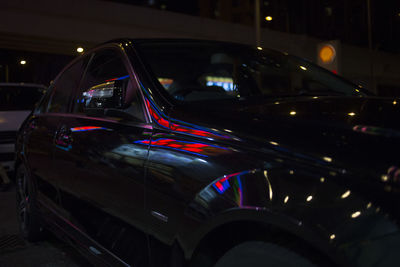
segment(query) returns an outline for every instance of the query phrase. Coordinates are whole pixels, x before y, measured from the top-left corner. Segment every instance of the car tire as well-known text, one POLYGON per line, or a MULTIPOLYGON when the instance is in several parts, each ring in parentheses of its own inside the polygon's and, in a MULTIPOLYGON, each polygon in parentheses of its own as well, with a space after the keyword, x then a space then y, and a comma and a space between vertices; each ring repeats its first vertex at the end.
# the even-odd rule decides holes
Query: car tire
POLYGON ((16 193, 17 215, 18 222, 21 235, 27 240, 33 242, 41 240, 43 237, 43 229, 39 212, 37 208, 36 197, 37 192, 33 182, 30 174, 26 167, 23 164, 18 167, 16 174, 16 193))
POLYGON ((256 267, 317 267, 307 259, 300 255, 288 249, 271 243, 256 241, 248 241, 240 244, 227 251, 217 262, 214 267, 245 267, 249 266, 256 267))

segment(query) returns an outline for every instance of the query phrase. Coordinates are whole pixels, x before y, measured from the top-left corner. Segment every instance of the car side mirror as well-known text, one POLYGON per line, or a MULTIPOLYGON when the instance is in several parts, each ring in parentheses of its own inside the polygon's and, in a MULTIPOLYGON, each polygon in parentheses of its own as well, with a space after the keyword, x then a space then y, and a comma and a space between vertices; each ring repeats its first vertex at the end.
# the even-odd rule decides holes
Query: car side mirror
POLYGON ((124 92, 126 88, 127 84, 127 80, 114 80, 116 81, 111 81, 99 84, 91 87, 82 94, 84 102, 85 108, 88 112, 91 109, 98 109, 102 110, 111 108, 112 109, 118 109, 123 107, 124 101, 124 92))

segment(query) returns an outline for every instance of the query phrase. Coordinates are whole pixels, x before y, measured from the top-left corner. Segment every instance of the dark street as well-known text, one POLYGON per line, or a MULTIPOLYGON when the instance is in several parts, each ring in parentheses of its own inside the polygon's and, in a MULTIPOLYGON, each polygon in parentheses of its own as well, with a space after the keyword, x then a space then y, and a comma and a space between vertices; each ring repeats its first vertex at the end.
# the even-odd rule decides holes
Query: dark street
POLYGON ((7 192, 0 192, 0 250, 0 267, 12 267, 16 266, 35 267, 71 267, 88 266, 89 264, 72 248, 68 245, 58 240, 55 236, 48 234, 46 240, 36 243, 31 243, 27 242, 20 237, 15 212, 15 187, 11 187, 7 192))

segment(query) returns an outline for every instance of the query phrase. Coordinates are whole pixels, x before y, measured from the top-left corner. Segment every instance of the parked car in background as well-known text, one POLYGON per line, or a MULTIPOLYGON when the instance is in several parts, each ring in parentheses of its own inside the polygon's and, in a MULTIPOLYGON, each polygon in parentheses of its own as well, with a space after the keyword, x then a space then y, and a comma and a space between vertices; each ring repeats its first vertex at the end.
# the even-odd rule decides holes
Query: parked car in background
POLYGON ((17 203, 21 232, 29 241, 42 238, 42 228, 49 229, 74 246, 97 266, 214 266, 218 267, 249 266, 400 266, 399 208, 400 176, 399 162, 400 136, 398 100, 371 96, 361 88, 307 61, 281 52, 232 43, 192 40, 127 40, 108 42, 77 58, 60 73, 39 105, 21 127, 17 141, 17 203))
POLYGON ((40 84, 24 83, 0 83, 0 163, 7 172, 13 171, 14 167, 15 149, 15 145, 16 135, 22 123, 27 117, 34 107, 34 106, 40 99, 42 97, 45 90, 45 86, 40 84))

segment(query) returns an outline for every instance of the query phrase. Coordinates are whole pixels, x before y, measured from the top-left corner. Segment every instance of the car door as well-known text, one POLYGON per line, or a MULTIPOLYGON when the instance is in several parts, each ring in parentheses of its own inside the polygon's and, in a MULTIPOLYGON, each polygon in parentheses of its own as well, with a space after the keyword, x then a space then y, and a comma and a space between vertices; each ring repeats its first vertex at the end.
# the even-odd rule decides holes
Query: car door
MULTIPOLYGON (((147 250, 146 237, 144 233, 145 226, 142 220, 144 213, 144 164, 147 157, 148 147, 136 144, 136 140, 142 140, 151 135, 152 126, 146 122, 144 110, 139 96, 138 85, 133 77, 126 57, 119 47, 108 47, 94 51, 73 103, 71 113, 63 118, 56 137, 55 165, 59 173, 59 184, 63 206, 67 213, 68 218, 82 233, 86 235, 126 263, 136 266, 145 266, 147 262, 147 250)), ((105 254, 99 247, 91 247, 92 252, 105 254)))
POLYGON ((26 155, 29 168, 37 181, 39 196, 38 196, 42 203, 46 203, 56 208, 59 208, 59 198, 57 182, 57 171, 54 167, 53 163, 54 141, 61 119, 68 111, 73 91, 77 88, 83 72, 84 66, 83 62, 79 61, 66 68, 56 79, 49 89, 47 94, 42 100, 39 106, 29 118, 24 129, 25 133, 24 135, 28 140, 25 142, 26 146, 26 155))

